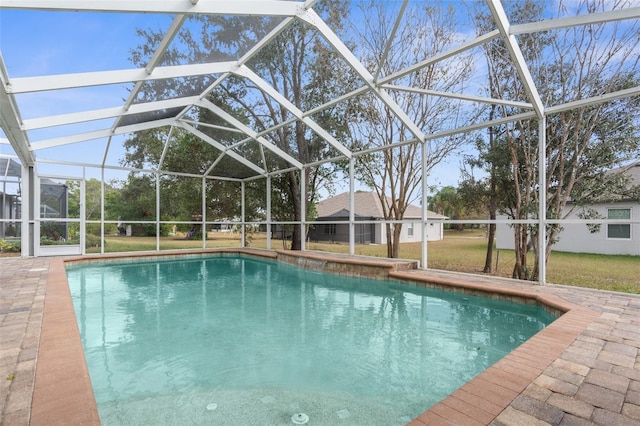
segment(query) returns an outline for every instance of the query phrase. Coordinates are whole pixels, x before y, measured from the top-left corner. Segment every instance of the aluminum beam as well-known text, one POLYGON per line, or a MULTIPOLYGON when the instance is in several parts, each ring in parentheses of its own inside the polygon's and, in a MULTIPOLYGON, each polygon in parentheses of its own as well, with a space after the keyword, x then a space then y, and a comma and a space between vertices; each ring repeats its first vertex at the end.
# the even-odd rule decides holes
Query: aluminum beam
POLYGON ((209 109, 209 110, 223 119, 233 126, 240 130, 248 136, 276 154, 289 163, 298 169, 302 169, 303 164, 263 137, 258 136, 256 132, 211 102, 205 99, 204 99, 199 102, 198 106, 209 109))
POLYGON ((580 108, 586 106, 595 105, 612 101, 618 99, 631 97, 640 95, 640 86, 639 86, 592 97, 569 102, 562 104, 549 107, 546 110, 547 115, 564 111, 580 108))
POLYGON ((452 49, 421 61, 414 65, 380 79, 379 78, 378 84, 384 84, 416 71, 427 66, 452 57, 466 51, 484 44, 500 36, 498 29, 491 32, 478 37, 477 38, 464 43, 452 49))
POLYGON ((29 140, 27 135, 23 128, 21 115, 17 104, 13 95, 6 90, 12 87, 1 53, 0 54, 0 128, 2 128, 10 143, 24 167, 29 167, 35 164, 35 157, 31 151, 29 140))
POLYGON ((25 130, 32 130, 99 120, 150 112, 159 111, 166 109, 189 106, 200 100, 197 95, 192 97, 176 98, 154 102, 151 102, 132 105, 126 112, 122 106, 95 110, 91 110, 74 113, 55 115, 24 120, 23 125, 25 130))
POLYGON ((507 17, 500 0, 487 0, 495 22, 500 32, 513 60, 521 80, 529 99, 532 103, 538 117, 541 118, 544 116, 544 106, 518 43, 514 35, 509 34, 510 25, 507 17))
POLYGON ((224 154, 237 161, 261 175, 266 175, 266 170, 256 165, 234 151, 229 149, 219 142, 195 128, 185 123, 179 123, 178 125, 182 128, 188 131, 220 151, 224 154))
POLYGON ((456 99, 473 102, 510 106, 525 109, 533 109, 533 105, 530 103, 523 102, 481 97, 477 96, 458 94, 446 92, 402 86, 387 84, 381 86, 387 89, 405 91, 440 97, 456 99))
POLYGON ((299 9, 307 7, 304 3, 274 0, 200 0, 195 4, 186 0, 110 0, 106 1, 66 0, 3 0, 0 4, 0 9, 27 9, 61 11, 103 12, 145 13, 180 14, 236 15, 294 16, 299 9))
POLYGON ((66 145, 93 140, 110 137, 110 136, 118 134, 125 134, 167 126, 175 125, 175 119, 163 119, 127 126, 123 126, 118 128, 114 131, 107 129, 61 137, 38 141, 31 144, 31 149, 35 151, 36 150, 66 145))
POLYGON ((408 0, 403 0, 402 6, 398 13, 394 25, 385 45, 382 55, 375 73, 374 74, 374 80, 377 80, 383 68, 396 33, 399 27, 403 17, 405 11, 408 4, 408 0))
POLYGON ((422 131, 386 91, 377 86, 373 76, 346 46, 342 41, 312 9, 299 13, 298 17, 316 28, 358 74, 378 97, 393 113, 409 130, 419 140, 424 141, 425 136, 422 131))
POLYGON ((597 24, 630 19, 640 19, 640 7, 632 7, 623 9, 588 14, 579 16, 555 19, 546 20, 511 26, 509 32, 511 35, 524 34, 582 25, 597 24))
POLYGON ((152 74, 148 74, 145 68, 67 74, 19 78, 13 79, 8 93, 17 94, 44 91, 76 88, 157 80, 162 79, 180 78, 190 76, 207 75, 228 72, 236 66, 236 62, 220 62, 216 63, 183 65, 176 66, 156 67, 152 74))
POLYGON ((300 109, 282 95, 279 92, 246 66, 242 66, 237 72, 238 75, 245 77, 252 81, 261 90, 270 96, 302 122, 346 157, 350 158, 353 153, 337 140, 323 128, 310 118, 303 113, 300 109))

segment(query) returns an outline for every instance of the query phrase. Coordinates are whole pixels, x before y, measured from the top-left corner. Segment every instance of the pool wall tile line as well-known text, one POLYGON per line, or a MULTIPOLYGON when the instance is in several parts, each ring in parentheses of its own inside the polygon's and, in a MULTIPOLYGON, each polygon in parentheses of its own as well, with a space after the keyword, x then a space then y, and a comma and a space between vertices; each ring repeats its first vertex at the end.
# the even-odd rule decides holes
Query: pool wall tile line
POLYGON ((105 261, 114 260, 132 262, 136 262, 146 258, 153 260, 158 259, 169 260, 191 258, 196 258, 205 256, 218 255, 222 256, 227 255, 248 255, 254 257, 261 257, 271 259, 277 259, 277 252, 260 249, 237 248, 223 248, 219 249, 199 249, 177 250, 169 250, 158 252, 154 251, 126 252, 98 254, 94 254, 81 256, 70 256, 64 258, 65 263, 90 263, 95 262, 100 263, 105 261))

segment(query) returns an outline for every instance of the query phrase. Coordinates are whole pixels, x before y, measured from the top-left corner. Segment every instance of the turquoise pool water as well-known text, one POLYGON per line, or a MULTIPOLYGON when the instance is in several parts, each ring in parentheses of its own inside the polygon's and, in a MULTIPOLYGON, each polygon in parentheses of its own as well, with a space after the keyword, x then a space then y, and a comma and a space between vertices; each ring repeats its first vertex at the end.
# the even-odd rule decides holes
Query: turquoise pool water
POLYGON ((244 257, 214 256, 166 260, 88 263, 68 266, 67 274, 101 420, 104 425, 145 424, 161 425, 204 424, 292 424, 292 415, 305 412, 311 424, 404 424, 474 377, 555 319, 541 308, 450 293, 383 281, 357 279, 308 271, 275 262, 244 257))

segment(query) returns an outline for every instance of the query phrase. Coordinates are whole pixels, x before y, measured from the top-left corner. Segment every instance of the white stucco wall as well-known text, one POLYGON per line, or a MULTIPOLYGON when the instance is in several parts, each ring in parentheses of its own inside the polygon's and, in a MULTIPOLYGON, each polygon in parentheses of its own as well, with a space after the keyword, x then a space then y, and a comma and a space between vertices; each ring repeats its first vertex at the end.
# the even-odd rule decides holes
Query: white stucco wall
MULTIPOLYGON (((640 223, 631 224, 631 239, 609 238, 607 230, 607 224, 603 223, 600 227, 600 231, 592 234, 585 224, 563 224, 563 230, 559 235, 559 241, 553 246, 553 250, 558 251, 617 255, 621 254, 632 255, 640 255, 640 223)), ((602 216, 607 217, 608 208, 631 208, 631 220, 640 220, 640 204, 632 202, 619 202, 619 203, 591 206, 602 216)), ((505 224, 497 224, 496 245, 498 249, 514 249, 513 229, 505 224)), ((577 211, 566 219, 578 219, 577 211)))
MULTIPOLYGON (((400 238, 400 243, 415 242, 422 242, 422 230, 420 222, 416 222, 412 224, 413 226, 413 235, 409 235, 410 224, 404 223, 402 227, 400 238)), ((428 223, 427 234, 427 241, 438 241, 443 239, 443 223, 441 222, 432 222, 428 223)), ((387 240, 385 224, 376 224, 376 244, 386 244, 387 240)))

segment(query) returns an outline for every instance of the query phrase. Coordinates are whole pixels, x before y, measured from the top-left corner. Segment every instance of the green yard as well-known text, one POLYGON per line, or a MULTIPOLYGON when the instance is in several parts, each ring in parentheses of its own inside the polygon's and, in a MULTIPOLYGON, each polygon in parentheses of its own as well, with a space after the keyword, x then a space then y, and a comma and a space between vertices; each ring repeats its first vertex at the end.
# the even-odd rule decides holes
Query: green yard
MULTIPOLYGON (((640 294, 640 256, 617 256, 559 252, 552 252, 547 268, 547 282, 640 294)), ((486 241, 484 231, 445 232, 445 240, 428 243, 427 259, 429 268, 470 273, 482 274, 486 252, 486 241)), ((510 278, 514 262, 514 250, 494 250, 493 259, 493 275, 510 278)), ((421 256, 421 243, 408 243, 402 245, 400 254, 403 258, 420 260, 421 256)), ((356 253, 375 256, 386 256, 386 246, 382 245, 356 246, 356 253)), ((309 249, 339 252, 348 252, 348 245, 310 243, 309 249)), ((529 264, 533 265, 533 255, 529 264)))
MULTIPOLYGON (((553 252, 547 267, 547 282, 640 294, 640 256, 616 256, 553 252)), ((484 231, 446 231, 444 240, 428 243, 428 267, 436 269, 480 274, 484 263, 486 244, 484 231)), ((106 252, 112 252, 156 250, 156 237, 106 237, 106 252)), ((515 253, 511 250, 494 251, 493 265, 494 269, 493 275, 505 277, 510 277, 515 253)), ((224 247, 240 247, 240 239, 239 234, 211 232, 207 241, 207 248, 224 247)), ((160 238, 160 250, 200 248, 203 242, 197 240, 188 240, 181 236, 160 238)), ((356 245, 356 254, 381 257, 386 256, 386 245, 356 245)), ((309 242, 307 248, 313 250, 347 253, 349 249, 348 244, 334 244, 309 242)), ((401 257, 419 260, 421 256, 421 243, 405 243, 401 248, 401 257)), ((264 234, 254 234, 250 243, 250 247, 266 248, 266 238, 264 234)), ((272 249, 284 248, 282 241, 272 239, 272 249)), ((91 252, 98 252, 94 247, 91 252)))

